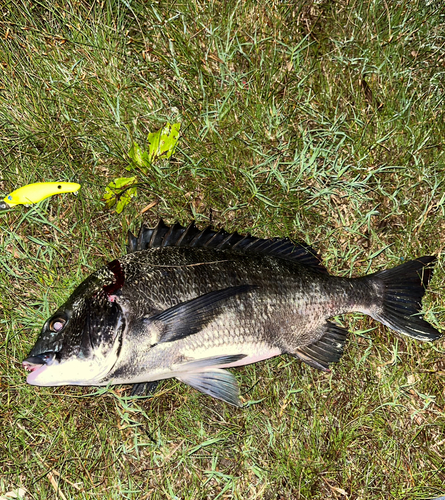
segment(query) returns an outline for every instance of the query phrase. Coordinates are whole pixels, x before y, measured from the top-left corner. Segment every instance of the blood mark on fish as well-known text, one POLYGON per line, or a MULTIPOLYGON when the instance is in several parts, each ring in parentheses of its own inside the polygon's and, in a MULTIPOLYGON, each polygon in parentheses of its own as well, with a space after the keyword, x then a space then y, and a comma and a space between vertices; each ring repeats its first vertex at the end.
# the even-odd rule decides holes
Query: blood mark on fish
POLYGON ((112 302, 116 298, 112 295, 120 289, 121 289, 124 284, 125 280, 125 274, 123 270, 119 261, 118 260, 114 260, 107 264, 108 269, 113 273, 115 279, 112 283, 104 286, 103 288, 105 292, 112 302))

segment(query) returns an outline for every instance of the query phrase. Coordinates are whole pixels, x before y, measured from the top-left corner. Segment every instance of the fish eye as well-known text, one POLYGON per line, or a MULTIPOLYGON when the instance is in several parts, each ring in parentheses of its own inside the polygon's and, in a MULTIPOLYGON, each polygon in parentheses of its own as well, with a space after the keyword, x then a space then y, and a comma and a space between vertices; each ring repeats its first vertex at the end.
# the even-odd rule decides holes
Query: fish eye
POLYGON ((66 320, 63 318, 58 317, 60 318, 55 318, 51 321, 49 325, 49 329, 54 332, 60 332, 64 327, 66 323, 66 320))

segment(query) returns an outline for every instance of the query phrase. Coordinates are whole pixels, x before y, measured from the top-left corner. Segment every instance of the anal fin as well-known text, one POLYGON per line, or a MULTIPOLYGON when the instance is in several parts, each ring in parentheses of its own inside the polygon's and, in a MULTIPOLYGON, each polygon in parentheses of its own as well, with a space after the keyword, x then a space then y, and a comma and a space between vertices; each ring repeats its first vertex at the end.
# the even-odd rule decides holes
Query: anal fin
POLYGON ((343 353, 345 342, 349 331, 335 324, 328 321, 323 327, 323 333, 321 337, 313 343, 297 349, 294 353, 290 353, 312 367, 328 372, 330 364, 339 361, 343 353))

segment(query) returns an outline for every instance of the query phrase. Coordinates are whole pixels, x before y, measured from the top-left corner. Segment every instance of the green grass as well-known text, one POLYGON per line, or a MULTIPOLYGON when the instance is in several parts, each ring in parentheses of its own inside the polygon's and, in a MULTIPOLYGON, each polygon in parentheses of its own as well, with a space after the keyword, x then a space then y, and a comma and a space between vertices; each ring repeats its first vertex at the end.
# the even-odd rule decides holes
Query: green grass
MULTIPOLYGON (((331 273, 356 277, 422 254, 441 254, 445 245, 445 92, 445 7, 437 1, 387 2, 252 2, 183 0, 162 2, 8 2, 0 10, 0 192, 5 194, 26 183, 48 180, 78 181, 83 185, 79 196, 66 195, 0 215, 0 495, 21 487, 29 499, 83 498, 174 499, 426 499, 445 494, 444 343, 422 344, 392 334, 389 330, 357 314, 340 318, 352 332, 344 358, 326 375, 285 356, 236 370, 246 407, 239 410, 205 396, 176 381, 166 381, 153 398, 130 402, 126 388, 37 388, 26 385, 21 364, 47 317, 94 268, 124 253, 126 230, 162 218, 169 222, 196 222, 264 237, 285 236, 307 241, 320 251, 331 273), (127 154, 133 140, 143 145, 149 131, 159 129, 166 121, 182 123, 182 135, 175 156, 147 173, 138 172, 139 195, 121 215, 105 209, 101 199, 106 185, 116 177, 129 175, 127 154), (151 202, 158 203, 142 217, 139 212, 151 202)), ((445 272, 441 258, 423 304, 429 321, 443 328, 445 272)))

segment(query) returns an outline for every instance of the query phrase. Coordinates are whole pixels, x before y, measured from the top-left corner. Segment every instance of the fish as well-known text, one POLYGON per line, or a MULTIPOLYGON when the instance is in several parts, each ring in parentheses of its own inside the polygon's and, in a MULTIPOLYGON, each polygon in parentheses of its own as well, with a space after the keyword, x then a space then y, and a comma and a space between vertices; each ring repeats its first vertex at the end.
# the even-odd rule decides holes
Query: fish
POLYGON ((28 372, 27 383, 38 386, 80 385, 84 386, 133 385, 133 395, 152 390, 160 380, 175 378, 205 394, 240 407, 239 385, 229 369, 288 354, 317 369, 329 372, 331 364, 340 361, 349 331, 330 320, 335 316, 353 312, 365 313, 395 332, 422 341, 435 341, 442 334, 421 316, 421 301, 432 275, 436 256, 423 256, 394 267, 356 278, 332 276, 311 246, 284 238, 265 239, 208 228, 200 231, 193 222, 186 227, 176 224, 168 226, 161 219, 153 229, 142 225, 137 236, 128 232, 127 254, 110 262, 87 277, 45 323, 23 366, 28 372))

